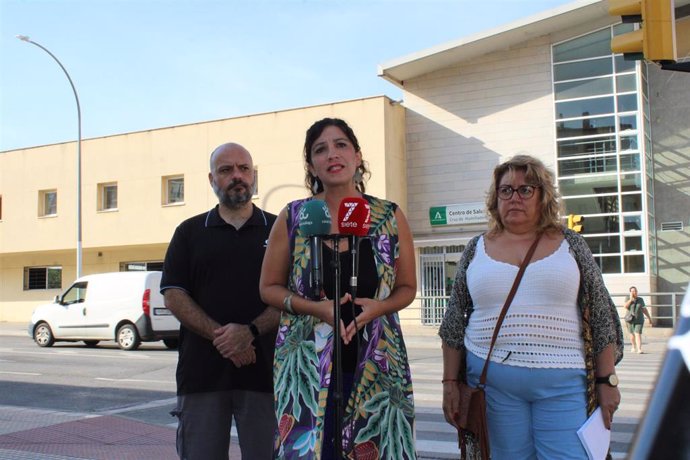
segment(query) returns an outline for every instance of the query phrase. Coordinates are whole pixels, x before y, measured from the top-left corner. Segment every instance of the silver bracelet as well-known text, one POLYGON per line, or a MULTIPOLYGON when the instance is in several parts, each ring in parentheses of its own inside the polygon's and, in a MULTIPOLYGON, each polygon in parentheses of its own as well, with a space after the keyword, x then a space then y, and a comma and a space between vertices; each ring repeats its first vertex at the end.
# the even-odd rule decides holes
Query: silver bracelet
POLYGON ((285 297, 283 301, 283 305, 286 311, 293 315, 296 313, 295 312, 292 306, 292 300, 293 294, 291 293, 285 297))

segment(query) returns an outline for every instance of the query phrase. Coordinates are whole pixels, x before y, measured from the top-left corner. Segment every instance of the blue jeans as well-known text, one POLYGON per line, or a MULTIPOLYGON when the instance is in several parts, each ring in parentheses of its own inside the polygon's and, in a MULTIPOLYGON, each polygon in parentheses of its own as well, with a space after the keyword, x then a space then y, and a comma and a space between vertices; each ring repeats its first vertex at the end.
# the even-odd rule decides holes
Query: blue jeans
MULTIPOLYGON (((587 460, 587 455, 576 433, 587 419, 586 388, 586 371, 582 369, 548 369, 519 367, 492 362, 488 366, 486 393, 488 426, 492 460, 510 460, 531 459, 558 460, 564 459, 587 460)), ((485 361, 467 351, 467 369, 468 383, 473 386, 477 385, 485 361)))

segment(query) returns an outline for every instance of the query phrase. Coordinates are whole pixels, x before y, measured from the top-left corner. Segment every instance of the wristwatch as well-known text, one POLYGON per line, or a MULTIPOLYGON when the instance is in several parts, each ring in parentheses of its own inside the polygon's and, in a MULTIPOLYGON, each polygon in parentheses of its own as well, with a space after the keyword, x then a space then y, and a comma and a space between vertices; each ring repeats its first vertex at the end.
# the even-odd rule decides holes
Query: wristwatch
POLYGON ((612 373, 607 376, 602 377, 598 377, 595 379, 595 383, 598 384, 607 384, 612 387, 617 387, 619 383, 619 379, 615 373, 612 373))
POLYGON ((252 335, 255 339, 260 335, 259 331, 257 327, 254 323, 249 323, 248 326, 250 331, 252 335))

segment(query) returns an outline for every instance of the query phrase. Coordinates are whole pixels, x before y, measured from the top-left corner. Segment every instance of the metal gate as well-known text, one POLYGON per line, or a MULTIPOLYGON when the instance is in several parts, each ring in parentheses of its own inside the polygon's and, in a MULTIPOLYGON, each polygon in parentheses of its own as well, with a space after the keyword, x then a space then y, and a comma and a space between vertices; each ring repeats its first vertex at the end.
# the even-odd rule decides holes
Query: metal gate
POLYGON ((421 322, 425 325, 438 325, 443 318, 452 286, 455 276, 457 264, 464 249, 465 245, 454 245, 450 246, 420 247, 421 322))

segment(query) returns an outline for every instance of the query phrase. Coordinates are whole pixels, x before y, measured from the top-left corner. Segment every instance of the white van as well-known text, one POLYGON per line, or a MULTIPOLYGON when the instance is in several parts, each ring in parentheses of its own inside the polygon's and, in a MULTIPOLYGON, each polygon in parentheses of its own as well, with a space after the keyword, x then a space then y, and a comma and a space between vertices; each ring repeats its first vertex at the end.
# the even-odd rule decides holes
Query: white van
POLYGON ((79 278, 60 296, 55 297, 54 303, 39 306, 34 310, 29 327, 29 333, 40 347, 51 347, 55 341, 83 341, 88 347, 95 347, 100 341, 115 340, 123 350, 136 350, 142 341, 156 341, 162 339, 168 348, 176 348, 178 343, 179 322, 164 305, 163 297, 160 293, 161 271, 143 271, 141 272, 118 272, 89 275, 79 278))

